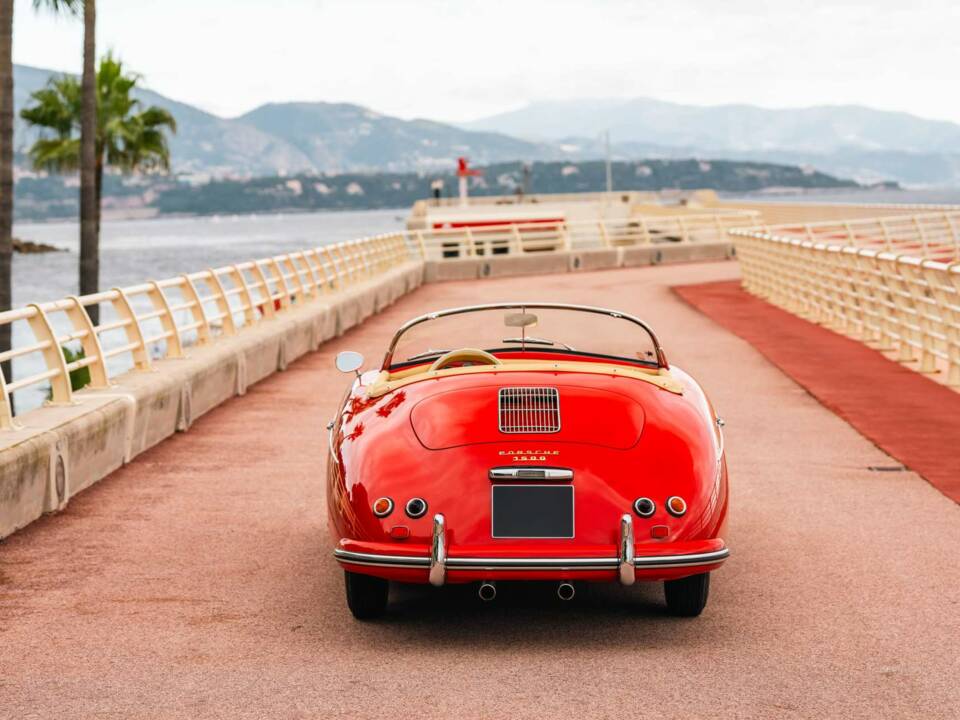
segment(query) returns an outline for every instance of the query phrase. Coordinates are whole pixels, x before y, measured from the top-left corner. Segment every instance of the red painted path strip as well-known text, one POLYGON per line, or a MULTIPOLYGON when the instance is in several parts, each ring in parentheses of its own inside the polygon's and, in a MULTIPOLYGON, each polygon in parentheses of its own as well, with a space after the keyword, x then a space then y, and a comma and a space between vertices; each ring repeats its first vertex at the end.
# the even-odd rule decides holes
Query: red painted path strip
POLYGON ((960 394, 933 381, 858 342, 795 316, 745 292, 736 280, 674 287, 674 291, 688 303, 727 329, 753 345, 761 354, 880 448, 926 479, 948 497, 960 503, 960 394))

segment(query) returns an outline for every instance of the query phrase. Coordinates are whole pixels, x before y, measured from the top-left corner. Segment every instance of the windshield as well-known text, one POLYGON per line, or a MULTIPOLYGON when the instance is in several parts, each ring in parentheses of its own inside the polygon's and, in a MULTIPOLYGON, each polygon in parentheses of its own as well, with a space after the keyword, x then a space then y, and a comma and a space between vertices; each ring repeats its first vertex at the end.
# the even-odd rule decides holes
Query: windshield
POLYGON ((578 306, 505 304, 494 306, 480 306, 443 311, 412 320, 397 333, 385 362, 385 369, 397 368, 430 362, 448 351, 464 348, 477 348, 498 355, 509 353, 511 357, 553 355, 574 356, 578 359, 610 359, 653 366, 666 365, 652 331, 639 320, 608 310, 578 306))

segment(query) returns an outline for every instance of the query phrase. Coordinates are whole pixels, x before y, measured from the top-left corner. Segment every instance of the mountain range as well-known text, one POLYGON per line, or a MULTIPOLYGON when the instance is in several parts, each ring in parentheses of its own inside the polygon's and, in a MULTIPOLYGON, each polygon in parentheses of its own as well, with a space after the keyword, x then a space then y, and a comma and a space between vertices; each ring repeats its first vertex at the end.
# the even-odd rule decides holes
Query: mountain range
MULTIPOLYGON (((145 89, 136 91, 144 105, 156 104, 169 109, 177 120, 178 131, 171 141, 172 164, 177 172, 208 174, 212 176, 260 176, 306 172, 399 171, 449 169, 460 155, 468 156, 477 165, 521 159, 555 160, 566 157, 554 144, 525 141, 494 132, 474 131, 427 120, 405 120, 380 114, 366 108, 346 103, 296 102, 263 105, 239 117, 226 119, 145 89)), ((16 113, 29 101, 29 94, 42 87, 55 72, 16 64, 14 70, 16 113)), ((15 146, 22 154, 38 135, 19 121, 15 129, 15 146)))
POLYGON ((527 139, 558 143, 573 150, 581 137, 595 138, 609 130, 617 155, 656 157, 705 157, 810 164, 825 172, 866 181, 890 179, 909 184, 960 185, 960 125, 949 122, 925 119, 907 113, 877 110, 855 105, 781 109, 770 109, 747 105, 691 106, 645 98, 625 100, 595 99, 541 102, 465 124, 468 129, 500 132, 527 139))
MULTIPOLYGON (((614 159, 675 158, 729 159, 809 165, 830 174, 864 181, 893 180, 913 186, 960 186, 960 125, 858 106, 828 106, 798 109, 767 109, 746 105, 699 107, 642 98, 629 100, 591 99, 533 103, 519 109, 456 126, 424 119, 407 120, 385 115, 357 105, 341 103, 299 102, 265 104, 237 118, 224 118, 144 89, 138 93, 143 103, 163 105, 175 115, 179 129, 171 144, 175 171, 215 177, 245 177, 284 174, 389 171, 437 172, 452 167, 458 156, 468 156, 477 166, 510 161, 590 160, 604 156, 600 132, 610 131, 614 159)), ((32 92, 45 85, 53 71, 17 65, 14 69, 15 109, 19 112, 32 92)), ((21 155, 37 135, 18 121, 15 144, 21 155)))

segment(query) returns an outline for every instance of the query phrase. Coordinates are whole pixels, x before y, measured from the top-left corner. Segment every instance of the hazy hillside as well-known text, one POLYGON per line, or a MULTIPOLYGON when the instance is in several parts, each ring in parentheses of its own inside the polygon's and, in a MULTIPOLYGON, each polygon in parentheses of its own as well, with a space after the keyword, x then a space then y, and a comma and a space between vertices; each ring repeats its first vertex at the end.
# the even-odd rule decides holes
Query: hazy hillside
POLYGON ((468 129, 499 131, 517 136, 595 148, 597 135, 609 128, 617 155, 625 157, 656 155, 667 157, 711 156, 811 164, 827 172, 869 180, 888 178, 915 184, 960 184, 960 125, 856 106, 832 106, 777 110, 741 105, 698 107, 641 98, 632 100, 577 100, 533 103, 524 108, 465 124, 468 129))
MULTIPOLYGON (((177 171, 246 174, 271 174, 282 170, 294 172, 310 170, 312 166, 308 159, 294 147, 281 139, 262 132, 255 127, 218 117, 189 105, 175 101, 146 89, 138 94, 145 104, 159 104, 170 110, 178 121, 178 131, 171 143, 174 165, 177 171)), ((16 65, 14 69, 15 109, 17 113, 28 102, 30 93, 42 87, 51 75, 51 71, 16 65)), ((18 120, 15 145, 20 152, 24 151, 37 135, 29 130, 18 120)))
MULTIPOLYGON (((458 156, 467 155, 475 165, 514 161, 593 160, 605 154, 598 134, 608 128, 612 133, 614 159, 628 161, 646 158, 712 158, 808 165, 828 173, 867 182, 889 179, 913 185, 960 186, 960 125, 852 106, 776 111, 741 105, 697 107, 651 100, 577 100, 539 103, 459 127, 427 120, 402 120, 355 105, 324 102, 266 104, 238 118, 225 119, 146 90, 141 100, 171 108, 180 128, 172 143, 174 171, 224 177, 365 171, 416 171, 433 173, 453 167, 458 156)), ((29 94, 46 83, 51 71, 15 65, 15 106, 19 112, 29 94)), ((37 135, 18 122, 16 146, 21 153, 37 135)))
POLYGON ((357 105, 322 103, 285 103, 264 105, 236 120, 284 140, 302 152, 316 168, 328 171, 367 170, 449 169, 458 156, 466 155, 476 164, 531 158, 560 158, 564 154, 552 145, 533 143, 495 133, 467 131, 456 127, 426 120, 408 121, 380 114, 357 105))
POLYGON ((960 125, 948 122, 928 120, 904 113, 883 111, 857 106, 828 106, 794 109, 767 109, 747 105, 691 106, 643 98, 629 100, 578 100, 534 103, 522 109, 482 119, 465 125, 471 129, 501 132, 533 139, 556 140, 571 137, 594 137, 607 128, 618 142, 631 141, 662 145, 757 151, 774 148, 810 152, 827 152, 842 148, 923 152, 960 152, 960 125))
MULTIPOLYGON (((145 104, 159 104, 171 110, 178 121, 178 131, 170 143, 175 171, 210 173, 214 175, 273 175, 278 173, 339 172, 354 170, 381 170, 402 171, 453 167, 459 155, 468 155, 474 163, 563 158, 566 154, 552 145, 525 141, 490 132, 476 132, 425 120, 408 121, 382 115, 355 105, 323 103, 290 103, 265 105, 241 117, 227 120, 145 89, 139 95, 145 104)), ((27 101, 30 93, 45 85, 52 71, 15 65, 15 108, 18 113, 27 101)), ((18 124, 16 147, 22 152, 37 135, 18 124)))

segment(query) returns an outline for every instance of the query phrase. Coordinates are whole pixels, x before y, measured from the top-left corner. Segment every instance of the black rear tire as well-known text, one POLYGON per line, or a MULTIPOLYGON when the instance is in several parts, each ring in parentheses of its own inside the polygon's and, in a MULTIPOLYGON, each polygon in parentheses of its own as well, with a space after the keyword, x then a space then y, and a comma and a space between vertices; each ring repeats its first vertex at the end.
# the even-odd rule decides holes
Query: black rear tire
POLYGON ((710 573, 703 573, 677 580, 665 581, 664 585, 665 597, 668 610, 673 615, 683 617, 694 617, 699 616, 707 603, 709 592, 709 585, 710 573))
POLYGON ((359 620, 368 620, 382 616, 386 610, 388 602, 389 584, 387 580, 367 575, 344 571, 347 604, 354 617, 359 620))

